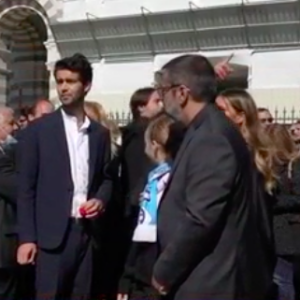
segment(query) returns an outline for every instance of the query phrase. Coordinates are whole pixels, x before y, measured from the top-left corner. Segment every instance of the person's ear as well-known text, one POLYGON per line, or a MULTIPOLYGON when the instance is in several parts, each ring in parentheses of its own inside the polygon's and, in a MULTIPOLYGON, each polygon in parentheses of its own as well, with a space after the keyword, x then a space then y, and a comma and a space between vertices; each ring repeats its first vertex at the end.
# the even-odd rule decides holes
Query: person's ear
POLYGON ((178 96, 177 98, 180 106, 182 107, 186 106, 187 103, 190 96, 190 90, 186 86, 182 85, 178 87, 176 92, 178 96))
POLYGON ((84 93, 86 94, 90 91, 91 87, 91 83, 88 83, 84 85, 84 93))

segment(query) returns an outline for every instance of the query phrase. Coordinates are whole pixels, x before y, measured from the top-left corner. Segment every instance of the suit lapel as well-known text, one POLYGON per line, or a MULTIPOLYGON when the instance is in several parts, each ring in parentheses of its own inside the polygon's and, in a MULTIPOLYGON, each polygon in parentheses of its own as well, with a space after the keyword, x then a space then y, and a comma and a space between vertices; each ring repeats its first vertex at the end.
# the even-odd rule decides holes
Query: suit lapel
POLYGON ((60 109, 54 113, 54 124, 53 129, 55 130, 55 134, 54 135, 56 139, 58 148, 58 153, 60 153, 62 164, 62 168, 67 171, 68 175, 72 182, 72 177, 70 161, 70 157, 68 148, 66 132, 65 128, 61 111, 60 110, 60 109))
POLYGON ((181 145, 179 150, 173 163, 172 169, 167 183, 164 191, 162 195, 160 203, 161 203, 169 188, 176 170, 186 149, 193 137, 194 128, 192 126, 186 133, 184 139, 181 145))
POLYGON ((178 152, 174 161, 173 164, 172 170, 164 191, 162 195, 160 203, 162 202, 170 186, 173 177, 185 152, 186 149, 192 140, 195 132, 200 126, 204 120, 209 111, 213 105, 209 104, 201 110, 192 122, 189 127, 186 133, 183 141, 178 152))
POLYGON ((89 188, 90 188, 92 183, 95 171, 95 169, 97 162, 97 156, 100 149, 97 127, 94 123, 92 121, 88 130, 89 148, 89 188))

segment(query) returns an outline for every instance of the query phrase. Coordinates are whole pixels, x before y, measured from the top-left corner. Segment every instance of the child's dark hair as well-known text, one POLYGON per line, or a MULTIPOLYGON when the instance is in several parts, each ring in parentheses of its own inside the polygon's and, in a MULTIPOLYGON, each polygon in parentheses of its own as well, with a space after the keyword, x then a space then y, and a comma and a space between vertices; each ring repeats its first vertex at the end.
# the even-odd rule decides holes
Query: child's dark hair
POLYGON ((174 159, 183 139, 185 130, 183 126, 177 122, 173 118, 163 112, 162 114, 160 114, 149 123, 146 133, 146 137, 151 141, 155 141, 163 147, 168 155, 170 155, 170 158, 174 159))
POLYGON ((88 84, 92 82, 93 76, 93 72, 91 64, 85 56, 79 53, 77 53, 72 56, 68 57, 67 57, 57 61, 55 65, 54 72, 54 76, 56 76, 57 71, 63 70, 67 70, 78 73, 83 84, 88 84))

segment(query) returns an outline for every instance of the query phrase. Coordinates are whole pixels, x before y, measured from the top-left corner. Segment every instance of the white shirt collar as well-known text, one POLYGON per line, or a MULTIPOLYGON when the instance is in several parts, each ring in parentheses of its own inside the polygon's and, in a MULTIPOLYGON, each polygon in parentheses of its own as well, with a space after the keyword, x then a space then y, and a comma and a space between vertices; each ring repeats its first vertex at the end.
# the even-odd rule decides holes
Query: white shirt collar
MULTIPOLYGON (((71 122, 76 124, 77 127, 77 120, 75 116, 69 115, 62 109, 61 109, 63 120, 66 122, 71 122)), ((78 131, 86 131, 89 127, 91 123, 89 118, 86 116, 85 115, 84 121, 80 128, 79 127, 78 131)))

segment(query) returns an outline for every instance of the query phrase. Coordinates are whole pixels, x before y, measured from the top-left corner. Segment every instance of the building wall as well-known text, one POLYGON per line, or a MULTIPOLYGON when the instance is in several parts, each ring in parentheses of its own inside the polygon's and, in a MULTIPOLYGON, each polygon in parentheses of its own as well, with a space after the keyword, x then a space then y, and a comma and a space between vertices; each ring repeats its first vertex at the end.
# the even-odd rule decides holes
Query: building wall
MULTIPOLYGON (((249 90, 253 95, 259 106, 265 106, 273 109, 277 108, 281 110, 284 108, 290 109, 293 107, 298 107, 300 103, 300 50, 258 53, 246 50, 236 51, 234 56, 230 62, 231 62, 234 69, 242 65, 249 68, 249 90)), ((148 86, 153 83, 153 73, 169 60, 177 55, 158 55, 151 61, 143 62, 109 63, 104 62, 93 64, 94 72, 94 80, 92 89, 88 97, 90 99, 100 101, 109 111, 124 110, 128 110, 128 103, 131 95, 137 88, 148 86)), ((211 59, 213 63, 225 59, 233 52, 227 51, 218 52, 202 53, 211 59)))
MULTIPOLYGON (((182 54, 172 55, 158 55, 150 61, 138 62, 108 63, 102 62, 93 64, 94 74, 93 86, 88 96, 88 99, 100 101, 105 106, 107 110, 112 111, 120 110, 124 111, 128 111, 128 104, 131 94, 137 89, 143 87, 152 85, 154 77, 153 76, 154 72, 162 67, 169 60, 182 54)), ((248 50, 242 50, 237 52, 236 56, 232 61, 244 64, 248 64, 251 52, 248 50)), ((227 57, 232 52, 224 51, 220 51, 218 52, 205 53, 214 63, 227 57)))
POLYGON ((300 101, 300 50, 294 50, 290 51, 278 51, 262 53, 253 53, 251 61, 252 75, 249 81, 250 89, 254 96, 260 106, 266 106, 272 109, 279 108, 281 111, 284 107, 290 109, 293 107, 299 107, 300 101))
POLYGON ((128 110, 128 102, 133 91, 141 87, 149 86, 153 81, 153 61, 148 62, 115 63, 104 64, 105 62, 93 64, 94 74, 93 86, 88 96, 88 99, 100 101, 109 110, 115 111, 118 110, 128 110))

